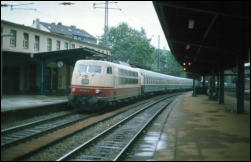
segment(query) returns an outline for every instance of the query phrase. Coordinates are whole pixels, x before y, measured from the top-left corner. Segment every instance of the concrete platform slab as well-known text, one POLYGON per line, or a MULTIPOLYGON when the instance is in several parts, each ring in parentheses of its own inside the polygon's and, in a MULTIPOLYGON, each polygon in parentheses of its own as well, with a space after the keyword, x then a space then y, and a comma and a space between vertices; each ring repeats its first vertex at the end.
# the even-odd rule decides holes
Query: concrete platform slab
POLYGON ((68 102, 67 97, 68 96, 50 96, 32 95, 5 95, 1 100, 1 112, 11 111, 23 109, 28 109, 34 107, 38 107, 42 106, 51 105, 68 102))
POLYGON ((240 114, 225 111, 229 105, 227 104, 219 105, 217 101, 208 100, 208 96, 204 95, 197 95, 197 97, 192 97, 192 93, 190 92, 184 95, 179 101, 172 105, 173 109, 167 121, 164 126, 158 145, 163 145, 156 150, 153 160, 171 160, 186 161, 197 160, 203 161, 240 160, 250 160, 250 113, 240 114))

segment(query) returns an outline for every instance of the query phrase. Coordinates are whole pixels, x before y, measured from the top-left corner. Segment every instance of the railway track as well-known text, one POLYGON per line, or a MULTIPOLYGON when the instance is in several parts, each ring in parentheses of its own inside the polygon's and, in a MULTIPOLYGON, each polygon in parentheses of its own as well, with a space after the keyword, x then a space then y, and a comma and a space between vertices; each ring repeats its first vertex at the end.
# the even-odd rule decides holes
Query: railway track
POLYGON ((28 123, 1 130, 1 148, 9 147, 18 143, 26 141, 30 139, 54 130, 79 121, 85 119, 91 115, 89 115, 79 114, 75 112, 65 112, 67 113, 60 114, 54 117, 49 118, 28 123))
POLYGON ((152 102, 114 125, 92 138, 66 154, 58 159, 56 161, 60 161, 64 160, 69 161, 96 160, 94 161, 101 160, 111 160, 115 161, 119 159, 130 145, 131 145, 136 138, 149 123, 165 108, 170 104, 173 98, 168 97, 160 100, 156 102, 152 102))
MULTIPOLYGON (((53 147, 55 144, 60 143, 65 139, 69 137, 70 139, 75 134, 82 131, 83 132, 88 128, 95 129, 95 125, 98 123, 105 121, 111 118, 115 117, 124 112, 127 112, 127 110, 133 110, 133 108, 137 109, 143 106, 151 104, 153 105, 157 103, 158 102, 154 102, 165 96, 166 98, 166 94, 162 96, 159 96, 143 101, 117 109, 113 111, 102 114, 96 115, 98 114, 92 114, 93 116, 85 120, 83 119, 80 121, 74 122, 74 124, 69 124, 61 129, 59 129, 63 127, 58 128, 56 131, 48 131, 48 132, 38 136, 37 138, 33 138, 33 139, 26 142, 17 143, 14 145, 10 145, 10 147, 2 147, 1 145, 1 156, 2 156, 1 160, 21 160, 29 157, 33 157, 33 153, 44 152, 41 150, 47 150, 47 147, 53 147)), ((54 160, 66 153, 73 148, 74 148, 80 144, 79 140, 78 144, 71 148, 60 153, 58 154, 60 155, 55 158, 51 158, 54 159, 54 160)), ((88 139, 84 140, 86 141, 93 137, 93 133, 92 136, 88 139)), ((45 155, 48 156, 48 153, 45 155)), ((21 130, 23 129, 17 128, 21 130)))
POLYGON ((24 123, 26 124, 17 124, 10 126, 5 127, 5 125, 1 125, 2 129, 1 130, 1 134, 6 133, 27 127, 37 124, 45 122, 48 120, 48 121, 54 118, 66 116, 69 114, 75 113, 73 112, 65 111, 61 111, 56 113, 55 113, 51 115, 52 114, 43 115, 39 116, 39 119, 34 119, 30 118, 33 120, 29 121, 30 120, 26 121, 24 119, 24 123))

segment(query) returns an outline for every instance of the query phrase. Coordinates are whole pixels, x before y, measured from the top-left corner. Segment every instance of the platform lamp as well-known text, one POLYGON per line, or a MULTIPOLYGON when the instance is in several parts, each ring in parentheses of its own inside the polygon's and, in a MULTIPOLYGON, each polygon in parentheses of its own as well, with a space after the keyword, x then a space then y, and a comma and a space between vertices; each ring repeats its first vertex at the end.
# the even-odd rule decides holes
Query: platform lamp
POLYGON ((2 68, 3 64, 3 60, 2 62, 3 58, 3 56, 2 58, 3 54, 2 50, 3 52, 2 47, 3 37, 8 37, 6 36, 12 37, 12 34, 11 33, 5 34, 1 32, 1 99, 2 97, 2 83, 3 81, 2 76, 2 72, 3 66, 2 68))

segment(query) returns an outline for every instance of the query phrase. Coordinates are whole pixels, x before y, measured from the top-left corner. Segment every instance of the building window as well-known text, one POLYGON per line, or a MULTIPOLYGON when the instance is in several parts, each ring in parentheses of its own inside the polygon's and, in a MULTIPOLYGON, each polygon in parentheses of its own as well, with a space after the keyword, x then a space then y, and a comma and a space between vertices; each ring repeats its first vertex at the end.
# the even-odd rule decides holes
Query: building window
POLYGON ((59 50, 60 50, 60 42, 61 41, 57 40, 56 45, 56 49, 59 50))
POLYGON ((47 40, 47 51, 52 51, 52 40, 53 39, 49 38, 47 40))
POLYGON ((76 48, 75 47, 75 44, 72 44, 72 49, 76 48))
POLYGON ((65 42, 65 49, 68 49, 68 42, 65 42))
POLYGON ((12 36, 10 38, 10 46, 12 47, 16 47, 16 31, 15 30, 11 30, 10 32, 12 36))
POLYGON ((23 48, 28 49, 29 45, 29 37, 28 33, 24 33, 23 37, 24 35, 23 42, 23 48))
POLYGON ((35 39, 34 48, 35 51, 39 51, 40 40, 39 36, 35 35, 35 39))

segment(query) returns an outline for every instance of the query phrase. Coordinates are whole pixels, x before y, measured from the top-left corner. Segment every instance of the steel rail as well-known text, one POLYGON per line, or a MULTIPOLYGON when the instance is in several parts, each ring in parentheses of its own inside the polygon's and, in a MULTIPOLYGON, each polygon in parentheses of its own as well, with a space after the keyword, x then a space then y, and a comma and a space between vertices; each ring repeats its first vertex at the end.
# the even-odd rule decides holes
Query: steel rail
MULTIPOLYGON (((126 121, 132 118, 141 112, 158 103, 166 99, 171 97, 165 97, 163 98, 162 98, 156 101, 145 106, 139 110, 135 112, 119 122, 110 127, 99 134, 95 136, 89 140, 80 145, 66 154, 56 160, 56 161, 60 161, 65 160, 68 158, 69 158, 74 154, 81 149, 85 147, 96 140, 100 137, 106 134, 110 131, 126 121)), ((122 150, 124 151, 127 149, 125 148, 122 150)), ((123 152, 120 152, 120 154, 121 156, 123 152)), ((117 156, 116 159, 120 157, 118 156, 117 156)), ((166 106, 167 105, 163 106, 166 107, 166 106)), ((128 144, 127 148, 129 146, 128 144)))
POLYGON ((127 149, 138 136, 143 130, 161 111, 163 111, 163 109, 164 109, 173 101, 169 101, 168 103, 163 106, 149 119, 146 123, 135 135, 128 143, 121 151, 113 160, 113 161, 117 161, 127 149))
MULTIPOLYGON (((42 123, 42 125, 44 124, 48 124, 44 126, 39 126, 39 124, 34 126, 36 128, 28 130, 24 130, 23 132, 20 132, 20 130, 17 130, 21 133, 13 134, 15 135, 10 135, 6 134, 6 136, 1 135, 1 148, 10 146, 11 145, 28 140, 30 138, 36 137, 42 134, 47 133, 53 130, 61 128, 70 124, 75 123, 79 121, 84 120, 87 118, 93 116, 91 115, 84 115, 84 116, 77 118, 69 119, 69 121, 67 121, 68 119, 65 120, 63 124, 62 124, 58 121, 60 118, 55 120, 53 124, 49 123, 42 123), (9 140, 7 141, 3 142, 5 141, 3 140, 9 140)), ((73 115, 75 115, 74 113, 73 115)), ((26 127, 25 129, 27 129, 26 127)), ((12 131, 11 133, 13 133, 12 131)))
POLYGON ((58 115, 58 116, 51 117, 46 119, 43 119, 39 120, 24 124, 11 127, 7 128, 1 130, 1 134, 5 134, 10 132, 15 131, 19 129, 22 129, 27 128, 34 125, 41 124, 45 122, 47 122, 51 120, 56 120, 56 119, 64 117, 70 115, 74 114, 76 112, 66 112, 66 113, 58 115))

